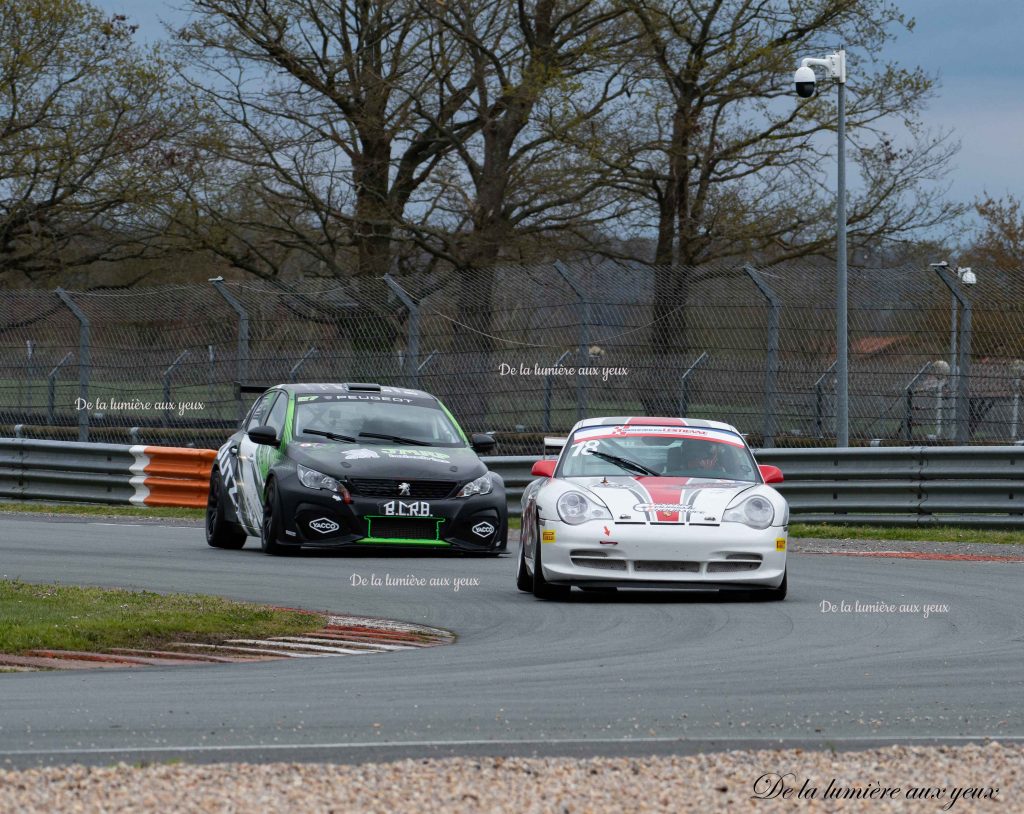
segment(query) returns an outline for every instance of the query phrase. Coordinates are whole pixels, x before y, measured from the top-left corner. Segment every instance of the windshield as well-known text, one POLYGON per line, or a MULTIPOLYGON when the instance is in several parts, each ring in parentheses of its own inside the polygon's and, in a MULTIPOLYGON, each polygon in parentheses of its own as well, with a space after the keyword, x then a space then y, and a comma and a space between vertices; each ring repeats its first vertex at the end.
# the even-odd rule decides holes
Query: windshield
POLYGON ((758 477, 755 463, 742 438, 728 431, 672 426, 620 425, 582 428, 570 438, 561 459, 558 477, 633 476, 668 476, 757 482, 758 477))
POLYGON ((386 397, 356 398, 345 395, 324 394, 320 395, 298 395, 295 417, 295 435, 318 441, 332 441, 325 433, 340 437, 332 440, 345 443, 374 444, 409 443, 428 446, 455 447, 465 446, 465 442, 457 428, 438 403, 424 400, 402 399, 402 403, 387 401, 386 397))

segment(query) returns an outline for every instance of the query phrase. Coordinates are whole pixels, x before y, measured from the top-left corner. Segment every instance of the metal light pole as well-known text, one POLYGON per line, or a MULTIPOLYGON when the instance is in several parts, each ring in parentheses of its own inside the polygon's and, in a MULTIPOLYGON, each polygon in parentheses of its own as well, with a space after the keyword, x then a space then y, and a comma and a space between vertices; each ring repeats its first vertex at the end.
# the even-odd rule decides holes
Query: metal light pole
POLYGON ((848 355, 848 291, 846 225, 845 114, 846 50, 841 49, 824 59, 804 58, 795 74, 796 91, 802 97, 811 97, 814 93, 816 81, 812 67, 824 67, 828 76, 837 81, 838 95, 838 165, 836 219, 837 250, 836 361, 836 447, 849 447, 849 378, 848 355))

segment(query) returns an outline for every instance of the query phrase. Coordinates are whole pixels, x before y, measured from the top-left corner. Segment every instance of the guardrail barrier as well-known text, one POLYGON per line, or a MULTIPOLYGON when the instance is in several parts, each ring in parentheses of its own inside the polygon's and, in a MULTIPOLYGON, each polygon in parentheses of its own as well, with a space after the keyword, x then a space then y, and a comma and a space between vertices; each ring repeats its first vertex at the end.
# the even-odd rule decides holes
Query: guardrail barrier
POLYGON ((24 500, 41 500, 201 508, 206 506, 210 472, 216 451, 169 447, 68 442, 27 439, 0 439, 0 497, 24 500))
MULTIPOLYGON (((902 526, 946 524, 971 527, 1024 528, 1024 446, 922 447, 776 449, 754 451, 760 463, 778 466, 786 478, 778 487, 790 503, 792 519, 800 521, 902 526)), ((153 446, 79 443, 25 439, 0 439, 0 497, 27 500, 44 500, 204 508, 215 451, 153 446)), ((533 478, 529 471, 539 456, 491 456, 482 460, 505 480, 510 515, 517 516, 523 491, 533 478)))

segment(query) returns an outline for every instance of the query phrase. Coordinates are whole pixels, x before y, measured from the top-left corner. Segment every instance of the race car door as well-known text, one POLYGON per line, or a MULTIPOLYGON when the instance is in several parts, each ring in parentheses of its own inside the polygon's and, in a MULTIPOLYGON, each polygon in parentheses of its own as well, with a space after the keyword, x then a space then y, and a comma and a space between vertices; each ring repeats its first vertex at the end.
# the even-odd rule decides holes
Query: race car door
MULTIPOLYGON (((249 534, 258 534, 262 520, 262 494, 265 473, 261 472, 260 459, 266 457, 262 447, 251 441, 248 436, 248 431, 268 423, 276 399, 286 401, 287 396, 276 390, 272 390, 263 395, 250 413, 240 438, 236 473, 238 485, 239 517, 249 534)), ((280 433, 281 427, 275 427, 280 433)))

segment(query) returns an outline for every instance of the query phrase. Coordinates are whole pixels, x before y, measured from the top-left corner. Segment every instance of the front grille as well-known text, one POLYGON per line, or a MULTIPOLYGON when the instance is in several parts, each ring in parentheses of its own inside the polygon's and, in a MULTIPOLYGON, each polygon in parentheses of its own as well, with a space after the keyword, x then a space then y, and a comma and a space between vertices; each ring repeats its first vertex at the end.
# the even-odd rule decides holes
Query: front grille
POLYGON ((607 570, 626 571, 627 564, 625 560, 596 557, 581 557, 571 556, 571 561, 574 566, 607 570))
POLYGON ((736 560, 727 562, 708 562, 707 573, 726 572, 736 572, 757 570, 761 564, 759 561, 741 561, 736 560))
POLYGON ((369 526, 369 536, 381 539, 397 539, 434 540, 438 539, 438 520, 428 519, 380 517, 368 518, 369 526))
POLYGON ((445 481, 390 479, 352 478, 347 480, 348 491, 353 494, 371 497, 404 497, 428 499, 443 499, 449 497, 458 486, 457 482, 445 481), (410 486, 408 494, 401 494, 400 484, 406 483, 410 486))
POLYGON ((677 572, 698 573, 700 569, 700 563, 692 561, 671 561, 641 560, 634 562, 634 571, 641 572, 677 572))

